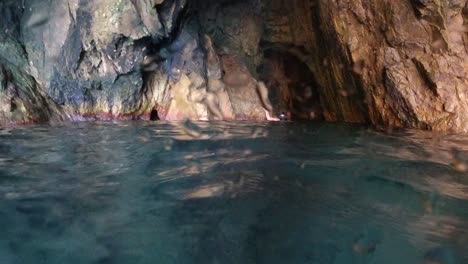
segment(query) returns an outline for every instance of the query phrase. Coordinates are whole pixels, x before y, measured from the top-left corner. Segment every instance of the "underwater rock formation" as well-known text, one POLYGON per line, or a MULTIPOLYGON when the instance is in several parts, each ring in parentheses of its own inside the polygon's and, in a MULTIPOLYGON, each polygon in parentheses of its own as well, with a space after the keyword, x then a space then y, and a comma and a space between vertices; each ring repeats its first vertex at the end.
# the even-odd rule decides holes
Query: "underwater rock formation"
POLYGON ((5 0, 0 3, 0 124, 71 120, 116 119, 149 119, 153 109, 161 120, 197 119, 202 120, 265 120, 265 108, 273 116, 280 112, 290 113, 293 119, 312 119, 374 124, 379 126, 412 127, 448 131, 468 132, 468 59, 468 0, 440 1, 425 0, 381 1, 347 0, 343 1, 299 0, 130 0, 53 0, 49 1, 31 0, 19 1, 5 0), (270 103, 265 101, 262 92, 266 86, 270 103))

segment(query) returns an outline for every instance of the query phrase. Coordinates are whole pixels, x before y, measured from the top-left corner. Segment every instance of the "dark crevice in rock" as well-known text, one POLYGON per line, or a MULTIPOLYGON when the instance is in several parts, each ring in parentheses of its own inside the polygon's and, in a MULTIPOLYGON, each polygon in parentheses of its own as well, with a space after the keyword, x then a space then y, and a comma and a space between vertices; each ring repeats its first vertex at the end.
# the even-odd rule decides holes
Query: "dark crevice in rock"
POLYGON ((156 108, 157 107, 153 107, 150 114, 150 119, 151 121, 155 121, 160 120, 158 112, 156 108))
POLYGON ((292 119, 303 119, 308 120, 310 119, 319 120, 323 119, 319 93, 320 87, 314 79, 313 74, 306 65, 295 56, 283 51, 273 50, 266 50, 264 63, 261 65, 259 70, 261 79, 265 82, 270 91, 269 96, 276 113, 289 112, 292 119))
POLYGON ((2 19, 0 25, 0 32, 1 32, 14 38, 19 38, 21 29, 21 18, 24 12, 24 5, 19 4, 17 0, 2 0, 0 3, 0 15, 2 19))
POLYGON ((167 0, 158 5, 160 8, 159 14, 160 12, 162 20, 162 24, 166 23, 164 27, 165 29, 165 38, 160 41, 160 46, 166 46, 174 41, 179 35, 182 31, 182 29, 189 18, 188 14, 189 8, 188 4, 185 4, 186 0, 167 0), (171 26, 167 25, 169 22, 171 26))
POLYGON ((419 0, 411 0, 410 2, 413 8, 414 13, 415 15, 418 19, 422 19, 423 15, 423 13, 421 11, 425 6, 424 2, 419 0))
POLYGON ((320 50, 319 55, 320 57, 316 59, 316 68, 320 69, 321 74, 325 74, 327 82, 330 87, 324 87, 320 93, 323 106, 328 113, 327 119, 331 121, 336 121, 343 120, 353 122, 367 122, 369 119, 364 102, 363 86, 359 81, 360 78, 356 72, 349 69, 355 69, 355 67, 346 67, 353 64, 351 58, 352 54, 347 47, 343 46, 339 37, 333 30, 334 26, 328 17, 333 17, 332 3, 319 2, 321 4, 316 4, 312 13, 312 22, 315 26, 318 41, 317 46, 320 50), (335 67, 341 65, 342 67, 333 68, 331 61, 336 64, 335 67), (337 76, 344 79, 338 81, 337 76))
POLYGON ((412 61, 416 67, 422 78, 427 86, 435 96, 439 96, 438 92, 437 91, 437 87, 436 83, 432 79, 430 74, 426 69, 422 63, 415 58, 413 58, 412 61))
POLYGON ((85 79, 83 80, 94 79, 98 75, 98 71, 101 61, 100 55, 93 41, 90 44, 91 49, 87 50, 81 50, 78 60, 76 64, 76 74, 79 79, 85 79))
POLYGON ((159 19, 163 25, 164 37, 156 41, 149 42, 145 42, 146 46, 145 47, 145 59, 142 63, 142 67, 143 81, 146 86, 147 75, 157 70, 162 63, 167 59, 168 54, 164 53, 167 49, 171 47, 180 35, 188 19, 188 7, 186 6, 179 11, 180 13, 175 17, 170 19, 174 19, 174 25, 171 21, 172 27, 167 26, 165 22, 168 18, 161 15, 171 8, 176 8, 172 5, 178 6, 178 0, 176 2, 172 1, 164 1, 159 4, 155 5, 159 19))
POLYGON ((12 112, 16 111, 17 107, 17 105, 14 101, 13 98, 10 103, 10 112, 12 112))
POLYGON ((462 11, 463 21, 462 32, 464 33, 463 36, 465 51, 468 55, 468 1, 467 1, 462 11))
POLYGON ((163 35, 165 38, 169 37, 169 34, 168 29, 165 22, 163 16, 163 12, 159 9, 163 9, 164 7, 164 5, 163 5, 165 1, 163 1, 163 2, 156 5, 155 6, 156 11, 158 19, 160 22, 162 26, 163 35))
POLYGON ((70 0, 67 0, 68 9, 68 13, 72 21, 71 22, 72 26, 74 24, 76 24, 76 19, 72 12, 72 10, 70 4, 70 0))

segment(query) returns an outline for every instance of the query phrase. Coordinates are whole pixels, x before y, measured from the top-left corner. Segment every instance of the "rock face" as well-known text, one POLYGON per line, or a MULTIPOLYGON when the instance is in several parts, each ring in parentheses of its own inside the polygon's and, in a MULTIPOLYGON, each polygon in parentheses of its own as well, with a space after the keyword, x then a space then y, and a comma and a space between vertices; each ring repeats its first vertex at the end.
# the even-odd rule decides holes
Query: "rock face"
POLYGON ((468 131, 468 26, 468 0, 435 1, 430 0, 374 1, 352 0, 336 1, 306 0, 88 0, 27 0, 23 1, 3 0, 0 4, 0 124, 71 120, 150 118, 152 110, 163 120, 199 119, 206 120, 265 119, 265 108, 273 115, 283 111, 298 119, 319 119, 401 127, 413 127, 438 130, 468 131))
POLYGON ((379 125, 426 128, 426 129, 468 131, 468 117, 466 96, 468 91, 468 61, 467 57, 468 45, 468 0, 443 1, 421 0, 383 1, 364 1, 360 0, 330 1, 296 0, 290 1, 272 0, 264 7, 265 27, 264 41, 269 49, 286 51, 301 59, 309 67, 314 77, 325 119, 332 121, 369 122, 379 125))

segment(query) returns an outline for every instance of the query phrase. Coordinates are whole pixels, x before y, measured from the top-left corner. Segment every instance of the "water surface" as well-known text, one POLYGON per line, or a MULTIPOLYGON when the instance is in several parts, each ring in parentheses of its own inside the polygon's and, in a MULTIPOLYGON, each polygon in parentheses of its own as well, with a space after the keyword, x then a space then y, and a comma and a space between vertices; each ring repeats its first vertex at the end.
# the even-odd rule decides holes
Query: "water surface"
POLYGON ((57 126, 31 126, 0 130, 0 263, 69 263, 123 264, 164 263, 292 263, 353 264, 370 263, 389 264, 468 263, 468 176, 450 165, 453 160, 451 148, 468 149, 468 137, 453 135, 440 136, 427 132, 406 131, 383 133, 356 126, 315 123, 203 123, 191 124, 167 123, 118 122, 114 123, 82 123, 57 126))

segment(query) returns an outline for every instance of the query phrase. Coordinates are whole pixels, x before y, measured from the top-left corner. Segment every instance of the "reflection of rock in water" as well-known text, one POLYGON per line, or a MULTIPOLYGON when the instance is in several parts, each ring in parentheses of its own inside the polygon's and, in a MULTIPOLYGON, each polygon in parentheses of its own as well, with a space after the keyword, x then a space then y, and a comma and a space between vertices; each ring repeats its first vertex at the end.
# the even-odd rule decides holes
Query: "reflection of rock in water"
POLYGON ((376 241, 373 240, 366 237, 359 237, 354 243, 352 248, 355 253, 363 254, 367 254, 372 253, 376 250, 377 246, 377 245, 376 241))
POLYGON ((456 148, 452 148, 451 151, 452 159, 451 166, 456 170, 462 172, 467 172, 468 170, 468 159, 466 153, 456 148))
POLYGON ((456 257, 452 250, 442 247, 438 247, 428 251, 424 256, 424 259, 423 264, 458 264, 459 262, 456 257))
POLYGON ((197 199, 208 198, 218 196, 223 194, 225 188, 224 184, 220 183, 222 184, 216 184, 206 185, 200 186, 194 189, 187 192, 187 193, 183 194, 182 198, 183 200, 192 199, 197 199))
POLYGON ((187 256, 187 258, 193 260, 193 263, 251 263, 252 257, 244 247, 245 242, 246 230, 252 220, 249 211, 255 210, 255 206, 236 206, 235 202, 225 198, 217 196, 204 199, 191 199, 185 200, 174 210, 170 219, 174 229, 174 232, 185 238, 183 244, 183 251, 187 256))

